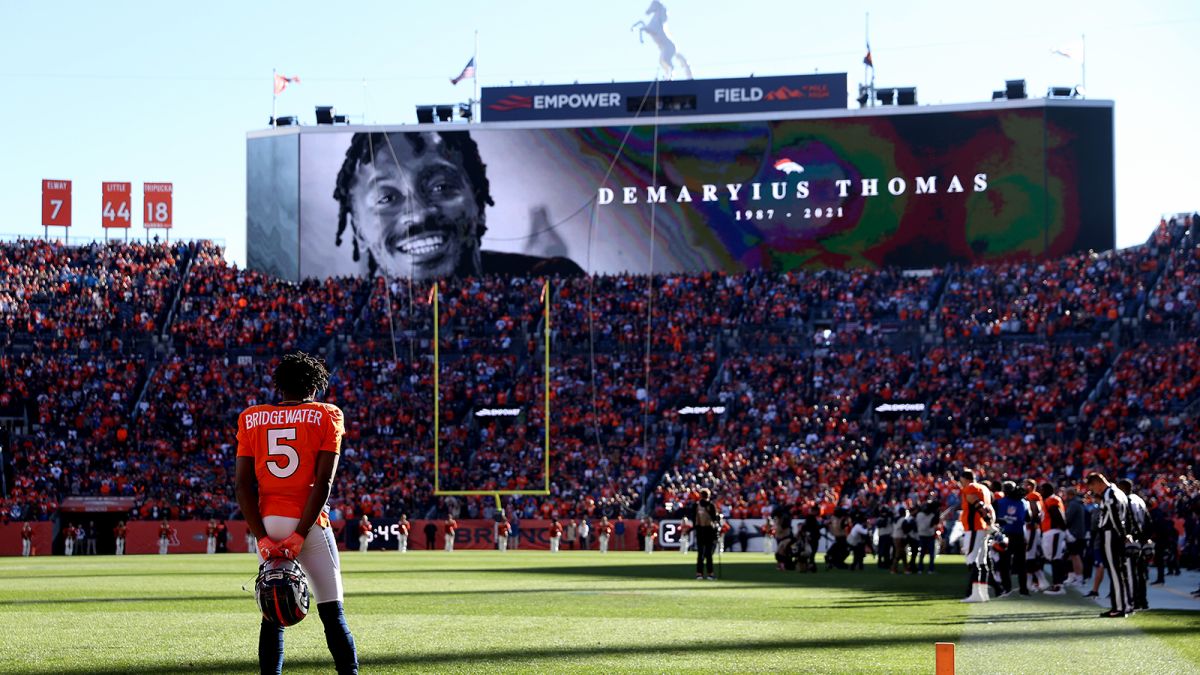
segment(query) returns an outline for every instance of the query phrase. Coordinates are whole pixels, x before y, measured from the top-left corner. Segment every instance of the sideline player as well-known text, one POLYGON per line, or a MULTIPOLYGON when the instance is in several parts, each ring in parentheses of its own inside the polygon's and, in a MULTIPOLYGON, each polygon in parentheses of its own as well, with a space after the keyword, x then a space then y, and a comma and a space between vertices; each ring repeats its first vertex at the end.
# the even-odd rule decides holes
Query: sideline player
MULTIPOLYGON (((277 558, 296 560, 305 573, 312 589, 328 646, 339 674, 359 672, 355 644, 344 617, 342 581, 336 543, 325 510, 334 480, 344 428, 342 412, 337 406, 314 401, 317 393, 328 387, 329 373, 321 361, 301 352, 285 355, 273 373, 274 385, 281 399, 278 404, 257 405, 244 410, 238 420, 236 473, 237 499, 249 529, 257 539, 260 561, 277 558)), ((261 672, 282 673, 284 625, 262 619, 258 649, 261 672)))
POLYGON ((1044 563, 1042 559, 1042 530, 1041 526, 1044 516, 1044 505, 1042 496, 1037 490, 1037 482, 1031 478, 1025 480, 1022 485, 1025 493, 1025 500, 1028 505, 1028 517, 1026 521, 1026 558, 1025 567, 1028 578, 1028 587, 1035 592, 1041 592, 1050 587, 1042 570, 1044 563))
POLYGON ((962 488, 962 523, 964 530, 963 549, 966 555, 971 587, 969 594, 961 601, 970 603, 989 602, 989 532, 995 520, 995 515, 991 505, 992 500, 990 490, 980 483, 976 482, 974 472, 968 469, 960 473, 960 484, 962 488))
POLYGON ((1051 566, 1051 584, 1042 591, 1048 595, 1065 595, 1063 584, 1066 580, 1069 563, 1066 558, 1067 534, 1065 507, 1061 499, 1057 496, 1055 487, 1052 483, 1044 482, 1037 490, 1043 499, 1043 517, 1041 525, 1041 547, 1042 559, 1049 562, 1051 566))

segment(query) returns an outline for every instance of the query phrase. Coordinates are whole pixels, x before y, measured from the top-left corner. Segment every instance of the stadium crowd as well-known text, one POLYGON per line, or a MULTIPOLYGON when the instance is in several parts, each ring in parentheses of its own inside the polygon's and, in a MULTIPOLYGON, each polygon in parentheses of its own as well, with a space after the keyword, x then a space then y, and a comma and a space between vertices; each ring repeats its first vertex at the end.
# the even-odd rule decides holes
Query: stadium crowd
POLYGON ((1042 263, 1003 263, 908 274, 893 270, 587 277, 552 280, 551 471, 546 477, 542 421, 542 281, 502 276, 439 283, 439 467, 433 457, 433 317, 428 288, 400 280, 343 278, 292 284, 230 265, 212 243, 65 246, 37 241, 0 243, 1 412, 21 420, 10 459, 16 478, 1 506, 4 519, 50 518, 65 496, 118 494, 136 497, 135 519, 237 517, 232 491, 232 421, 243 407, 271 399, 271 359, 293 348, 322 354, 333 370, 328 399, 347 410, 347 434, 333 503, 342 518, 489 514, 488 500, 434 496, 435 468, 443 489, 524 489, 549 483, 549 495, 510 498, 509 508, 526 516, 663 513, 704 487, 729 514, 756 518, 786 512, 879 514, 929 503, 954 507, 960 471, 971 467, 989 479, 1032 476, 1065 485, 1098 468, 1135 479, 1141 491, 1182 522, 1192 559, 1196 548, 1195 438, 1200 362, 1195 340, 1198 255, 1190 218, 1163 222, 1145 246, 1101 254, 1073 254, 1042 263), (923 411, 885 414, 876 409, 890 402, 924 402, 923 411), (517 418, 481 417, 482 408, 519 408, 517 418))

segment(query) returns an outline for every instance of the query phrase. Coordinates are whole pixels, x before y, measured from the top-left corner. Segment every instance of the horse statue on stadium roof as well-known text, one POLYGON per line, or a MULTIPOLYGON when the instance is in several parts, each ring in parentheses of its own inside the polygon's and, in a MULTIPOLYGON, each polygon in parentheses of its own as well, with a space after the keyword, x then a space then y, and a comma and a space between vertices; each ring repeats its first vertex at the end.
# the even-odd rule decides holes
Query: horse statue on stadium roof
POLYGON ((660 50, 660 64, 664 71, 664 80, 671 80, 674 72, 674 61, 678 61, 683 70, 686 79, 692 79, 693 75, 686 58, 678 52, 675 44, 670 35, 666 24, 667 20, 667 8, 658 0, 653 0, 645 13, 652 16, 649 23, 640 20, 633 24, 631 31, 638 30, 639 42, 644 44, 644 35, 649 34, 660 50))

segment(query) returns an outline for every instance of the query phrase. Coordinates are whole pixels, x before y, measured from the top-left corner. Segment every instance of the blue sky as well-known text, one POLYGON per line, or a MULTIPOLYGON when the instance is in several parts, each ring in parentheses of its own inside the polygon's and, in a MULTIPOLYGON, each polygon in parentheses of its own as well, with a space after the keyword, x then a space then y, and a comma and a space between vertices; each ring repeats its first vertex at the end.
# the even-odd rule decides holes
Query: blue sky
MULTIPOLYGON (((478 29, 480 85, 654 79, 657 59, 653 45, 640 45, 628 27, 642 16, 649 0, 612 0, 605 2, 493 1, 417 2, 315 3, 20 2, 0 0, 0 96, 11 130, 0 135, 0 235, 40 235, 40 179, 58 178, 74 180, 74 237, 100 237, 100 181, 158 181, 175 183, 175 237, 224 239, 231 260, 245 261, 245 132, 265 126, 271 110, 271 70, 302 78, 279 98, 279 114, 297 114, 311 124, 313 105, 325 104, 370 123, 414 122, 413 104, 466 100, 471 83, 449 84, 471 55, 474 30, 478 29)), ((1079 63, 1049 53, 1052 48, 1076 44, 1085 33, 1088 96, 1116 100, 1117 245, 1140 244, 1164 213, 1200 208, 1200 137, 1193 124, 1200 102, 1195 69, 1200 59, 1200 6, 1194 2, 855 2, 667 0, 674 37, 698 78, 848 71, 852 91, 862 75, 864 16, 870 11, 872 46, 879 84, 917 86, 921 104, 983 101, 1007 79, 1025 78, 1031 93, 1079 82, 1079 63)), ((136 219, 131 235, 144 233, 136 219)))

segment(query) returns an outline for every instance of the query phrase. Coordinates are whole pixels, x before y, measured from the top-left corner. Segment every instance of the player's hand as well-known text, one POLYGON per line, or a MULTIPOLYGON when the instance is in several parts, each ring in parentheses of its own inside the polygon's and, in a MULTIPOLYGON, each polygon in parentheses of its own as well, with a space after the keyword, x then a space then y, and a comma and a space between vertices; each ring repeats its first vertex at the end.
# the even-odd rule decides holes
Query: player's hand
POLYGON ((277 551, 279 544, 268 537, 262 537, 257 540, 257 547, 259 556, 265 560, 270 560, 278 556, 277 551))
POLYGON ((291 560, 297 559, 304 545, 305 538, 294 532, 278 544, 278 551, 281 556, 291 560))

